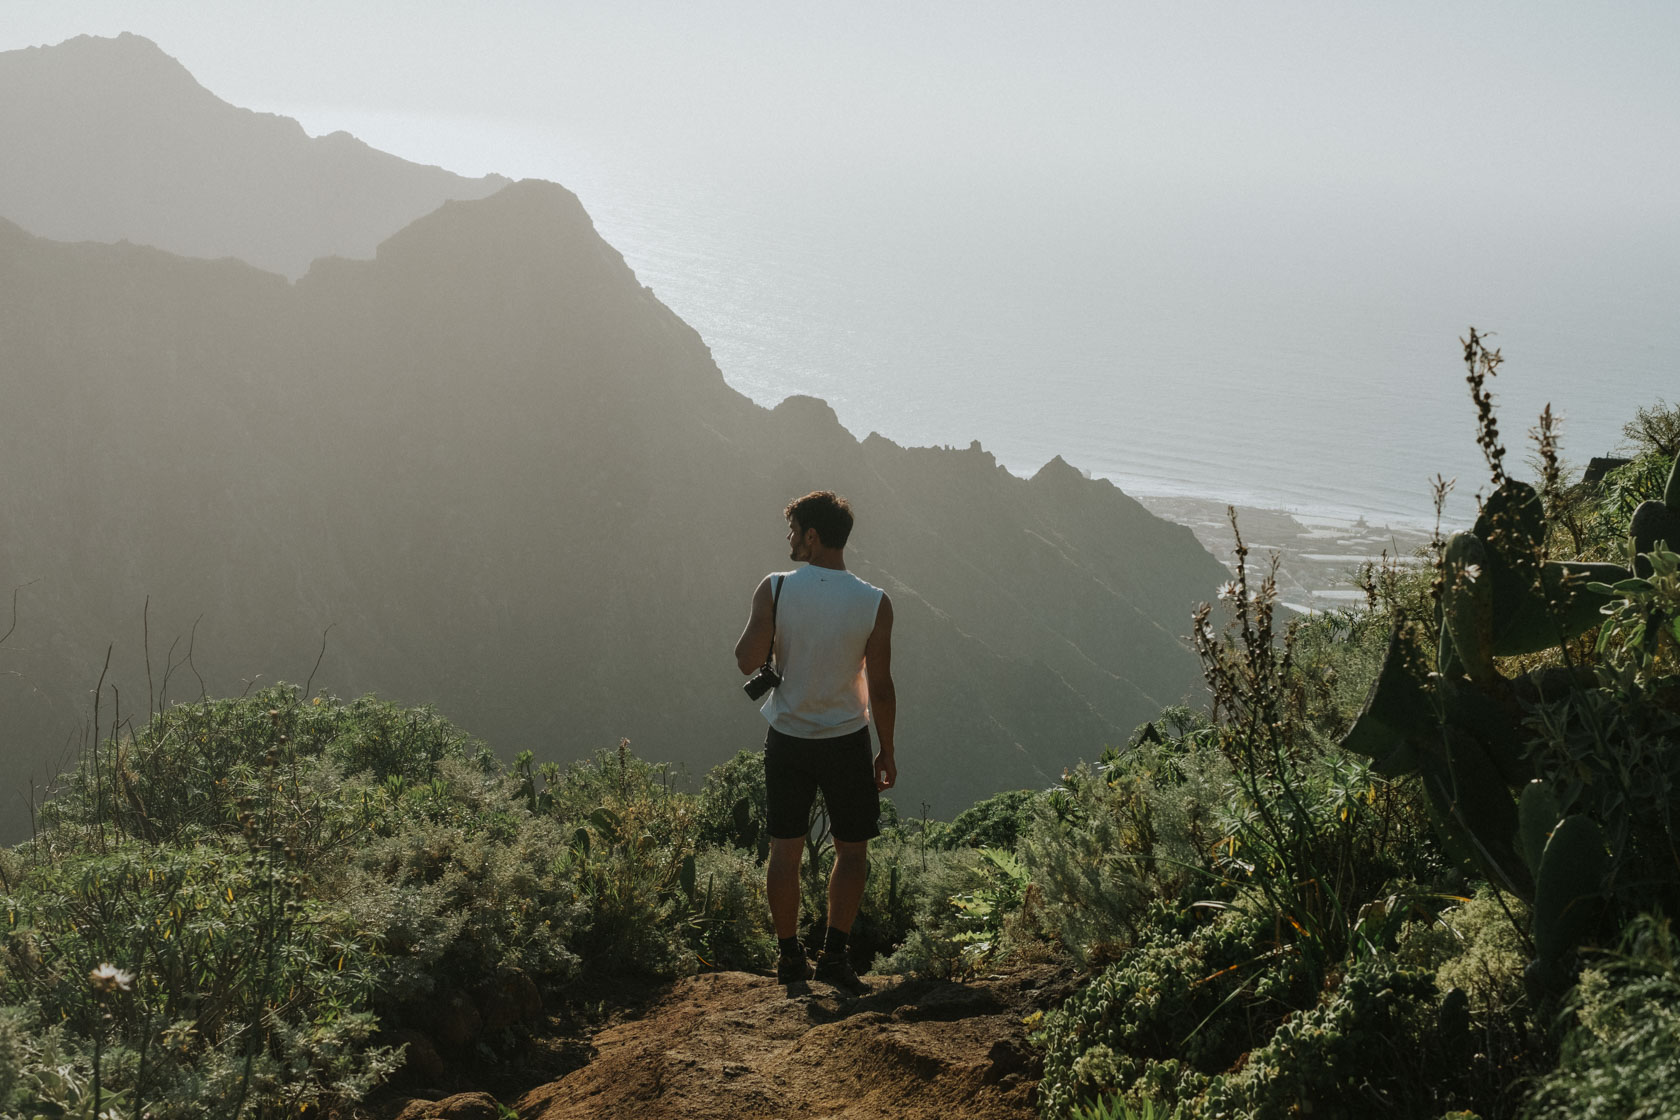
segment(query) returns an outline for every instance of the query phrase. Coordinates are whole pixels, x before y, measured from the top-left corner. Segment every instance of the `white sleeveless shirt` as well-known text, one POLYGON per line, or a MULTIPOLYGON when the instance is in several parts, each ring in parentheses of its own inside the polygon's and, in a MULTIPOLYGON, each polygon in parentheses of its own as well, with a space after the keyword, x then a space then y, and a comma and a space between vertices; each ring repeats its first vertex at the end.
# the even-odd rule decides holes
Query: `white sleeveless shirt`
POLYGON ((863 669, 864 650, 877 618, 882 591, 846 571, 810 565, 785 574, 772 573, 772 592, 779 581, 781 590, 776 610, 775 659, 783 683, 771 691, 760 709, 772 726, 784 734, 804 738, 830 738, 849 734, 866 725, 869 719, 867 685, 863 669))

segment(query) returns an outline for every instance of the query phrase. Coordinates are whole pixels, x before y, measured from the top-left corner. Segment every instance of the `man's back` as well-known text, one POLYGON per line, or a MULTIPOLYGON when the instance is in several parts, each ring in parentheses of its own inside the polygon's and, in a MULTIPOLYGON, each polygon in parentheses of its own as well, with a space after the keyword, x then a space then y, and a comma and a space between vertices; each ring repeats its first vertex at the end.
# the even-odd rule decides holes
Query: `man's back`
POLYGON ((803 738, 828 738, 850 734, 868 723, 868 692, 863 669, 865 647, 876 623, 883 592, 846 571, 811 565, 773 578, 782 586, 775 613, 775 655, 783 683, 770 693, 761 709, 773 727, 785 734, 803 738))

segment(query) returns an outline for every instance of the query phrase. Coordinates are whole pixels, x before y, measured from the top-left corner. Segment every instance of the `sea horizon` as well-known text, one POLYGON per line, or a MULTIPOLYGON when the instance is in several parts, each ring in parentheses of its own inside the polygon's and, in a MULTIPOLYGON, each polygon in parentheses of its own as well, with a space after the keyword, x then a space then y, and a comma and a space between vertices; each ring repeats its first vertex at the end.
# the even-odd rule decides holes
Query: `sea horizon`
POLYGON ((1198 213, 1193 224, 1109 215, 1085 183, 1016 215, 951 204, 943 180, 905 184, 897 196, 790 193, 772 183, 751 191, 713 166, 663 170, 658 152, 586 148, 541 125, 280 105, 313 135, 344 129, 382 150, 463 173, 548 178, 577 193, 601 233, 656 295, 702 335, 728 384, 767 408, 794 394, 823 398, 858 439, 875 432, 905 446, 982 446, 1012 473, 1026 478, 1056 457, 1137 497, 1192 497, 1300 515, 1432 530, 1436 476, 1455 482, 1438 521, 1446 529, 1468 526, 1488 485, 1459 343, 1473 326, 1507 359, 1492 387, 1511 474, 1531 477, 1529 430, 1548 403, 1559 421, 1565 465, 1577 474, 1592 457, 1617 453, 1634 409, 1673 395, 1680 351, 1680 230, 1621 225, 1614 214, 1547 225, 1530 215, 1478 211, 1421 217, 1402 198, 1355 200, 1336 210, 1301 212, 1273 199, 1254 212, 1198 213))

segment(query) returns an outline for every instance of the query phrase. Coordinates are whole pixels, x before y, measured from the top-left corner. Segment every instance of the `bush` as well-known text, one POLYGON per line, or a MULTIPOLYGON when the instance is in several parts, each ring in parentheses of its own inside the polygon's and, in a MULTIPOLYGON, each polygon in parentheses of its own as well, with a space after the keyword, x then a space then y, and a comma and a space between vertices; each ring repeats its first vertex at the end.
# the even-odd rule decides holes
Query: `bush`
POLYGON ((1292 1015, 1277 1030, 1266 1045, 1251 1052, 1240 1072, 1214 1079, 1200 1107, 1205 1115, 1251 1117, 1255 1120, 1282 1120, 1305 1113, 1351 1116, 1370 1109, 1403 1116, 1438 1116, 1453 1104, 1443 1085, 1445 1069, 1462 1064, 1468 1037, 1459 1032, 1442 1037, 1436 985, 1429 973, 1399 969, 1389 962, 1371 961, 1354 966, 1318 1007, 1292 1015))
POLYGON ((1680 1116, 1680 969, 1680 943, 1667 920, 1644 915, 1629 925, 1622 948, 1583 973, 1568 1009, 1574 1021, 1557 1068, 1540 1082, 1525 1113, 1532 1120, 1674 1120, 1680 1116))
POLYGON ((1530 956, 1522 931, 1529 922, 1528 907, 1518 899, 1499 900, 1485 884, 1470 898, 1425 922, 1410 922, 1399 938, 1398 959, 1407 967, 1433 973, 1442 992, 1458 989, 1465 993, 1471 1013, 1490 1017, 1507 1015, 1527 1000, 1523 974, 1530 956))
POLYGON ((949 980, 974 975, 1015 948, 1011 936, 1018 928, 1010 922, 1022 910, 1030 884, 1026 868, 1007 850, 995 848, 959 849, 928 854, 924 871, 919 856, 896 861, 887 880, 899 921, 892 937, 878 938, 883 954, 875 963, 875 970, 949 980), (905 867, 909 872, 900 879, 897 868, 905 867))
POLYGON ((727 762, 711 770, 705 777, 697 808, 699 842, 711 845, 729 845, 758 853, 761 860, 767 850, 768 836, 767 828, 768 810, 762 751, 741 750, 727 762))
POLYGON ((1045 1069, 1039 1088, 1040 1108, 1046 1118, 1067 1117, 1075 1106, 1112 1094, 1170 1105, 1196 1097, 1212 1075, 1228 1067, 1249 1045, 1258 1021, 1275 1020, 1276 1012, 1267 1012, 1268 991, 1294 983, 1292 958, 1264 951, 1266 924, 1232 909, 1198 926, 1187 917, 1158 909, 1149 940, 1128 951, 1044 1021, 1045 1069))
POLYGON ((938 847, 948 849, 959 847, 1013 849, 1032 818, 1034 805, 1040 794, 1032 790, 1016 790, 1003 792, 981 801, 961 813, 942 830, 936 842, 938 847))
POLYGON ((1097 767, 1079 766, 1064 776, 1064 785, 1034 800, 1033 817, 1020 851, 1043 906, 1043 918, 1075 958, 1098 967, 1143 937, 1153 902, 1178 896, 1191 887, 1214 894, 1208 863, 1219 832, 1213 820, 1214 810, 1228 798, 1229 765, 1199 734, 1177 742, 1139 746, 1097 767))
POLYGON ((949 979, 963 974, 963 943, 958 940, 962 914, 950 901, 975 887, 982 859, 973 849, 935 850, 920 854, 903 842, 882 844, 879 854, 871 853, 872 871, 860 917, 867 918, 873 948, 878 955, 873 964, 874 971, 949 979), (875 933, 878 927, 887 927, 885 933, 875 933))
POLYGON ((579 910, 572 885, 553 864, 563 836, 555 823, 530 816, 509 780, 465 762, 469 738, 427 709, 405 710, 367 698, 344 704, 322 697, 304 705, 290 687, 275 686, 252 697, 176 705, 132 737, 104 742, 82 762, 65 795, 52 802, 41 838, 10 853, 0 946, 0 1003, 15 1007, 36 1036, 15 1089, 34 1108, 68 1107, 94 1085, 105 1101, 162 1116, 202 1115, 204 1110, 334 1108, 354 1100, 396 1068, 395 1051, 376 1042, 377 1010, 399 1014, 439 986, 471 987, 512 968, 553 984, 569 976, 576 960, 567 947, 579 910), (124 976, 124 986, 103 992, 91 977, 103 965, 124 976))
POLYGON ((695 895, 686 927, 688 944, 702 966, 719 969, 762 970, 774 965, 778 947, 770 919, 763 868, 749 854, 732 847, 705 847, 696 854, 695 895))

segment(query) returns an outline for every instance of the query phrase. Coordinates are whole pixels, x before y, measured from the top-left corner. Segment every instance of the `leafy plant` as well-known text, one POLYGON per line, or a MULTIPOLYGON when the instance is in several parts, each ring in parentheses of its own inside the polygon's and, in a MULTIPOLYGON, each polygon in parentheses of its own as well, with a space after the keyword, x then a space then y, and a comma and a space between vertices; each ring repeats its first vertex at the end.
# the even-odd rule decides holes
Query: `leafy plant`
POLYGON ((1032 817, 1034 806, 1040 794, 1032 790, 1014 790, 1003 792, 978 802, 955 817, 939 835, 936 846, 943 848, 968 847, 1013 850, 1032 817))
POLYGON ((1044 1022, 1045 1072, 1039 1088, 1041 1110, 1046 1117, 1067 1117, 1075 1107, 1112 1093, 1172 1105, 1198 1096, 1210 1078, 1248 1048, 1252 1033, 1278 1016, 1271 1007, 1280 992, 1298 986, 1297 959, 1266 948, 1268 922, 1235 910, 1225 910, 1201 925, 1160 912, 1148 940, 1125 953, 1044 1022))
POLYGON ((1135 1105, 1122 1096, 1113 1095, 1100 1098, 1085 1105, 1078 1105, 1071 1109, 1068 1115, 1070 1120, 1170 1120, 1170 1115, 1165 1108, 1157 1108, 1154 1100, 1146 1098, 1135 1105))
POLYGON ((1275 564, 1251 595, 1244 546, 1232 512, 1237 577, 1224 589, 1233 615, 1226 634, 1215 634, 1206 603, 1193 616, 1193 639, 1210 686, 1215 722, 1210 739, 1228 761, 1231 786, 1212 868, 1227 890, 1247 889, 1263 896, 1278 925, 1279 941, 1299 956, 1309 975, 1322 981, 1359 937, 1358 912, 1375 897, 1394 869, 1380 848, 1400 816, 1407 815, 1403 799, 1391 795, 1384 777, 1341 750, 1326 750, 1313 730, 1314 683, 1297 672, 1293 653, 1299 626, 1274 631, 1275 564))
POLYGON ((1573 1021, 1558 1067, 1540 1081, 1524 1114, 1534 1120, 1672 1120, 1680 1115, 1680 1065, 1674 1058, 1680 1050, 1680 946, 1667 919, 1644 915, 1628 925, 1620 950, 1606 954, 1584 972, 1569 1002, 1567 1014, 1573 1021))
POLYGON ((1435 983, 1427 973, 1406 971, 1386 962, 1372 961, 1354 966, 1318 1007, 1291 1015, 1263 1046, 1250 1053, 1240 1072, 1213 1079, 1200 1106, 1205 1115, 1239 1115, 1260 1120, 1278 1120, 1308 1112, 1348 1116, 1367 1109, 1393 1110, 1405 1116, 1434 1116, 1456 1104, 1446 1072, 1462 1065, 1470 1039, 1462 1030, 1443 1031, 1435 983))

